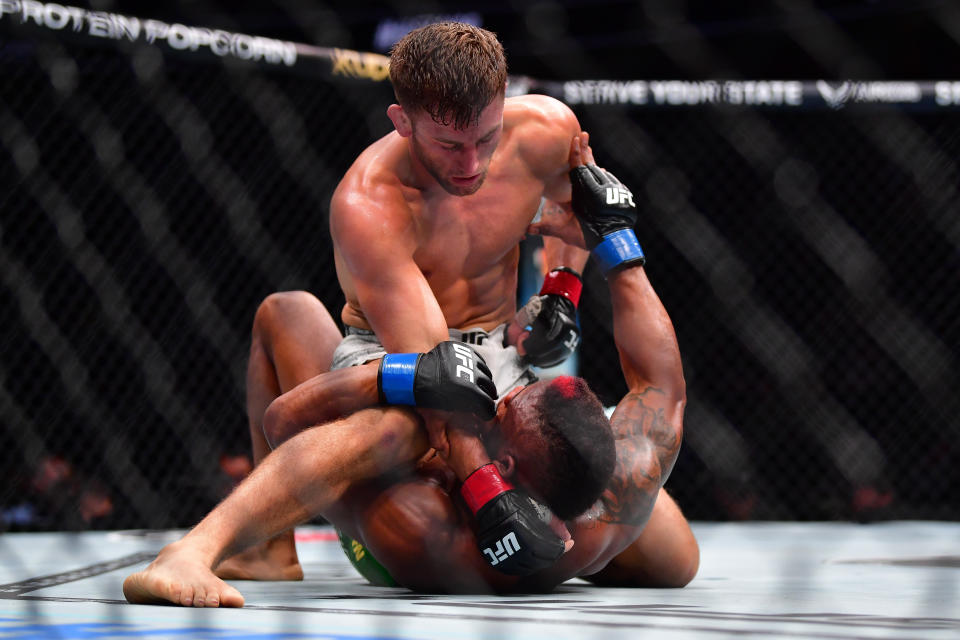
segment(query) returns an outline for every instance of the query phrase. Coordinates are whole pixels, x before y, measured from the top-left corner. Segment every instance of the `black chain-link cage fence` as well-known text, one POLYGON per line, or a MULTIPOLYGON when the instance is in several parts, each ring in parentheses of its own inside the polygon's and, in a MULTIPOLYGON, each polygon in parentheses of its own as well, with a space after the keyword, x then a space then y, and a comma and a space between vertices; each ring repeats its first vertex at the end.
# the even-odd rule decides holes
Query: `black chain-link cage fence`
MULTIPOLYGON (((244 409, 244 377, 252 319, 259 302, 274 290, 311 290, 337 315, 342 299, 334 273, 327 221, 328 202, 339 177, 367 144, 390 129, 384 111, 392 96, 384 82, 360 84, 168 56, 155 47, 88 48, 64 41, 9 39, 0 48, 0 173, 4 187, 0 199, 0 353, 0 509, 6 530, 190 526, 204 515, 242 475, 249 444, 244 409)), ((958 518, 958 383, 960 220, 957 192, 960 139, 954 113, 884 110, 798 111, 712 107, 665 109, 596 106, 575 108, 601 162, 633 189, 644 209, 637 233, 648 255, 648 273, 674 321, 683 355, 689 398, 684 446, 668 486, 691 519, 958 518)), ((609 302, 602 276, 589 266, 581 312, 580 370, 608 405, 625 391, 611 335, 609 302)))

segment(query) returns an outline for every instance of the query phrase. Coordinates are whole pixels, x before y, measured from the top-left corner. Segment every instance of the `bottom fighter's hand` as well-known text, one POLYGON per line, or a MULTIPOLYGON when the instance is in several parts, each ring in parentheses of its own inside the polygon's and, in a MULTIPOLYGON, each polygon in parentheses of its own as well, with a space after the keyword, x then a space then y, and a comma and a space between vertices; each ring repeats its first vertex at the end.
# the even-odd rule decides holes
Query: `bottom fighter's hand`
POLYGON ((565 552, 566 542, 548 525, 552 515, 548 509, 516 490, 502 478, 493 464, 487 464, 474 471, 463 483, 461 493, 476 518, 478 547, 490 566, 505 574, 514 575, 528 575, 551 565, 565 552))
POLYGON ((495 413, 496 388, 489 369, 480 355, 467 345, 456 341, 445 341, 425 353, 386 354, 381 362, 378 374, 378 387, 381 403, 409 405, 423 408, 470 412, 485 420, 491 419, 495 413))
POLYGON ((576 311, 582 287, 582 280, 579 273, 566 267, 560 267, 547 273, 539 294, 531 297, 514 318, 528 335, 517 344, 526 362, 542 367, 548 367, 560 364, 572 354, 579 342, 581 333, 577 323, 576 311))
POLYGON ((633 230, 637 217, 637 209, 632 192, 611 173, 597 166, 594 162, 588 135, 583 133, 573 139, 570 156, 572 201, 571 205, 582 229, 586 246, 604 273, 631 266, 644 266, 645 256, 633 230))

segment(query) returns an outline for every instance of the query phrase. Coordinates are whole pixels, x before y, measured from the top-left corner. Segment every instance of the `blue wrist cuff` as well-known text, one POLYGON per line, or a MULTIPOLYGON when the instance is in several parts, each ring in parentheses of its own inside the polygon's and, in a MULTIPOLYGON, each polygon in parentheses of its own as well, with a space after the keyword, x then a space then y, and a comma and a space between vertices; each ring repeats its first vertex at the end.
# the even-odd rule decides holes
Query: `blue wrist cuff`
POLYGON ((604 237, 604 240, 593 249, 592 253, 602 271, 606 273, 618 265, 627 261, 644 263, 645 259, 643 251, 632 229, 622 229, 604 237))
POLYGON ((380 370, 380 389, 387 404, 404 405, 415 405, 413 388, 417 361, 421 353, 398 353, 396 354, 386 354, 383 358, 380 370))

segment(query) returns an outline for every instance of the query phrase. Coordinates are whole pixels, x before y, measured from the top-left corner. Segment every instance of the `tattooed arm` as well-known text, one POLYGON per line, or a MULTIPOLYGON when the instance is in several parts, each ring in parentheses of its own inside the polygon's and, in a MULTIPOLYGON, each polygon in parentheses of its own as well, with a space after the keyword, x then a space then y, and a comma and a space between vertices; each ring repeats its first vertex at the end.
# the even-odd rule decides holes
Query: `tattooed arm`
POLYGON ((614 335, 629 392, 619 404, 611 420, 617 446, 617 461, 613 479, 601 499, 604 509, 600 520, 631 525, 642 525, 649 516, 660 488, 667 480, 677 456, 682 438, 682 425, 685 402, 685 385, 677 342, 672 324, 659 298, 653 289, 642 267, 632 267, 608 274, 613 307, 614 335))
MULTIPOLYGON (((645 274, 643 267, 635 266, 608 274, 614 317, 614 335, 629 391, 617 407, 611 420, 615 438, 616 460, 613 476, 607 488, 591 509, 566 524, 575 541, 573 549, 562 557, 553 568, 536 575, 536 587, 550 587, 575 575, 594 580, 614 561, 630 576, 630 580, 615 580, 608 584, 638 584, 646 569, 647 557, 619 559, 621 552, 634 553, 638 538, 651 517, 661 489, 675 462, 682 436, 682 421, 685 402, 685 387, 677 343, 671 322, 645 274), (638 561, 643 567, 635 569, 638 561)), ((641 547, 654 549, 653 556, 662 548, 666 558, 672 558, 670 547, 656 540, 641 547)), ((666 584, 663 580, 653 579, 643 584, 666 584)))

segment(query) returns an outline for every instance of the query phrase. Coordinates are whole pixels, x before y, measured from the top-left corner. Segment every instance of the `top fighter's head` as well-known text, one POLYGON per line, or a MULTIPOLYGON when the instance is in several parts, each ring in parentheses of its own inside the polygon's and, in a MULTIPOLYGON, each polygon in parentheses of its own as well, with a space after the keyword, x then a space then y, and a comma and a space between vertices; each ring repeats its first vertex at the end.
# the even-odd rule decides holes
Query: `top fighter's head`
POLYGON ((539 381, 525 387, 518 387, 507 394, 498 406, 496 421, 483 432, 484 443, 504 475, 548 507, 562 520, 569 520, 583 513, 598 499, 608 484, 613 473, 616 455, 612 429, 599 400, 582 378, 562 376, 549 381, 539 381))
POLYGON ((412 31, 394 45, 390 55, 390 75, 398 104, 388 107, 388 114, 401 136, 410 138, 414 156, 434 179, 450 194, 464 196, 476 192, 483 182, 502 131, 507 67, 503 47, 492 32, 465 23, 445 22, 432 24, 412 31))

